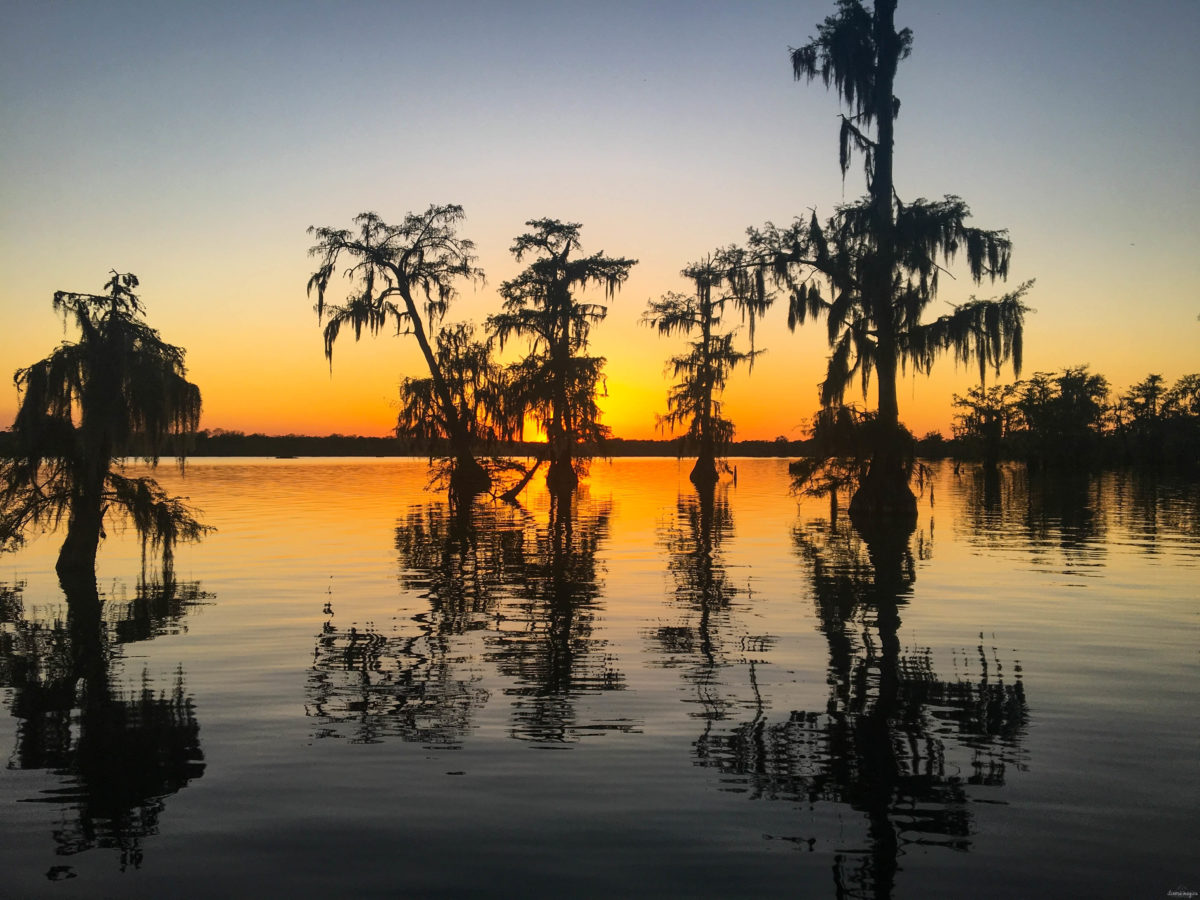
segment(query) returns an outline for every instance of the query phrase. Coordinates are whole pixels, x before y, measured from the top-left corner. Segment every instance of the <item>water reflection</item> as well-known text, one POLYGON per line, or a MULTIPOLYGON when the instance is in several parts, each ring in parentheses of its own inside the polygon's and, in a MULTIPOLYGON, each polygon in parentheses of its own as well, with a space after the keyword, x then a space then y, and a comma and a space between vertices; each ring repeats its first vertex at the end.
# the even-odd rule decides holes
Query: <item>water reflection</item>
POLYGON ((1021 742, 1029 719, 1019 665, 1005 662, 985 643, 955 658, 956 678, 944 681, 934 670, 931 651, 901 647, 901 612, 912 596, 917 559, 932 552, 929 536, 881 532, 866 543, 848 522, 810 521, 796 528, 793 542, 811 580, 819 628, 827 643, 829 693, 824 709, 794 709, 783 718, 773 716, 749 665, 747 678, 754 701, 752 715, 738 719, 727 714, 731 703, 713 699, 733 690, 715 687, 736 674, 717 649, 733 637, 725 614, 731 594, 719 561, 719 547, 731 525, 716 501, 706 517, 707 498, 681 499, 679 523, 666 540, 677 577, 677 595, 694 606, 691 646, 697 663, 690 680, 703 685, 705 729, 693 746, 696 763, 720 771, 723 789, 800 803, 813 811, 848 808, 861 815, 862 835, 851 839, 832 836, 843 830, 785 836, 805 847, 834 853, 833 878, 837 896, 891 896, 902 855, 914 844, 967 851, 972 843, 971 789, 1004 785, 1008 766, 1022 764, 1021 742))
POLYGON ((756 658, 770 648, 771 637, 750 635, 738 622, 737 605, 748 593, 727 574, 722 547, 734 534, 734 520, 726 483, 680 493, 673 518, 660 529, 659 542, 668 552, 668 567, 675 583, 674 606, 680 618, 655 628, 650 636, 663 666, 683 668, 683 679, 695 693, 689 700, 700 707, 692 715, 704 718, 710 730, 714 723, 728 717, 734 707, 753 707, 760 703, 755 675, 756 658), (752 698, 741 697, 733 686, 733 679, 722 672, 730 666, 748 665, 752 698))
POLYGON ((511 736, 544 744, 571 743, 590 732, 632 729, 635 723, 621 716, 580 720, 577 701, 584 695, 624 689, 625 679, 595 628, 600 611, 601 586, 597 550, 608 535, 612 501, 591 500, 584 486, 573 493, 550 494, 547 526, 526 529, 520 553, 510 558, 507 573, 512 596, 490 639, 487 657, 516 684, 504 691, 514 698, 511 736))
POLYGON ((476 651, 465 637, 487 627, 495 615, 496 591, 508 547, 520 539, 520 525, 504 506, 435 503, 413 508, 395 530, 403 586, 420 591, 429 607, 385 634, 369 622, 362 628, 337 626, 333 599, 326 607, 327 618, 317 642, 308 682, 308 713, 322 722, 316 737, 348 737, 352 742, 375 743, 391 736, 432 746, 457 748, 471 727, 472 713, 489 699, 475 665, 476 651))
POLYGON ((1024 467, 1009 467, 988 472, 976 467, 964 467, 954 476, 964 501, 960 529, 963 539, 973 546, 992 549, 1011 548, 1030 553, 1036 567, 1057 569, 1060 564, 1075 576, 1105 565, 1114 546, 1129 543, 1151 554, 1160 552, 1163 542, 1188 546, 1200 533, 1200 484, 1145 471, 1112 471, 1100 473, 1028 473, 1024 467))
POLYGON ((596 552, 607 536, 612 503, 594 500, 582 489, 546 497, 545 518, 518 506, 483 501, 454 505, 439 501, 412 508, 395 529, 402 588, 418 592, 427 607, 385 635, 372 625, 344 629, 334 624, 333 602, 326 608, 330 618, 319 637, 309 681, 309 712, 323 723, 318 736, 347 736, 356 741, 376 741, 388 736, 455 748, 472 726, 473 713, 489 700, 479 662, 492 665, 507 681, 501 692, 512 701, 510 736, 542 745, 567 745, 594 731, 629 730, 634 723, 620 717, 580 716, 579 700, 586 695, 622 689, 625 682, 605 644, 595 633, 603 585, 596 552))
MULTIPOLYGON (((19 720, 16 745, 8 761, 11 769, 48 769, 64 780, 61 787, 29 800, 63 806, 62 818, 53 833, 59 855, 71 855, 94 847, 119 850, 120 868, 140 866, 145 837, 156 834, 165 799, 204 772, 198 725, 182 669, 176 669, 171 687, 158 690, 145 670, 138 688, 122 688, 117 669, 122 645, 176 629, 187 609, 207 599, 197 583, 177 584, 172 578, 160 583, 139 583, 133 601, 103 601, 92 574, 61 580, 67 603, 66 620, 43 621, 24 615, 21 584, 0 592, 0 686, 13 689, 12 714, 19 720)), ((70 874, 70 867, 56 866, 47 875, 53 879, 70 874)))

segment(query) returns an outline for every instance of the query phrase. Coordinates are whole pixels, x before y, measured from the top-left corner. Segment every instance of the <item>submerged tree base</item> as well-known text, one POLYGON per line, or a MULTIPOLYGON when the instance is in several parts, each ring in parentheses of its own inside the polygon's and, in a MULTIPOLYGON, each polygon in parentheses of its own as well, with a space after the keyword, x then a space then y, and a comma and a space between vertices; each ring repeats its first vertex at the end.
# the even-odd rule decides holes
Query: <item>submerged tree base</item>
POLYGON ((699 457, 690 473, 689 478, 698 489, 711 488, 719 481, 720 472, 714 457, 699 457))
POLYGON ((55 568, 60 578, 75 578, 90 576, 94 579, 99 542, 99 529, 82 536, 80 529, 69 527, 67 536, 57 558, 55 568))
POLYGON ((552 460, 546 478, 547 485, 551 492, 557 494, 568 493, 576 488, 578 484, 578 476, 572 464, 568 461, 552 460))
POLYGON ((492 478, 484 467, 472 456, 459 457, 455 462, 453 471, 450 477, 450 490, 456 496, 462 498, 469 498, 489 491, 492 486, 492 478))
POLYGON ((910 531, 914 528, 917 520, 917 499, 908 484, 908 479, 903 473, 894 473, 893 477, 867 477, 852 496, 849 508, 849 516, 856 529, 866 538, 878 532, 894 532, 899 529, 910 531))

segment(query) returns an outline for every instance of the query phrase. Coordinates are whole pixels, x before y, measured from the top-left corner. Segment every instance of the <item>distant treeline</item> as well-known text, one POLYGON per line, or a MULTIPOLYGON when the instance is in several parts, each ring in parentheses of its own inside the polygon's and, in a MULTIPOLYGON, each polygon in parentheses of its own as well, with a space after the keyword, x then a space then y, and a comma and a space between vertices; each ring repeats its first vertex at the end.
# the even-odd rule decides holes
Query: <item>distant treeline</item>
MULTIPOLYGON (((1003 460, 1024 462, 1035 468, 1043 466, 1153 465, 1192 469, 1200 467, 1200 374, 1185 375, 1172 385, 1155 373, 1121 393, 1113 392, 1106 378, 1079 365, 1057 373, 1039 372, 1024 381, 976 388, 954 398, 955 415, 950 439, 935 430, 917 440, 917 455, 926 458, 954 458, 994 464, 1003 460)), ((181 437, 178 450, 195 457, 437 457, 448 451, 440 442, 405 440, 395 437, 272 435, 213 429, 181 437)), ((608 438, 597 451, 603 457, 691 457, 696 452, 677 438, 660 440, 608 438)), ((730 457, 803 457, 813 452, 812 440, 789 440, 781 436, 771 440, 733 441, 726 449, 730 457)), ((485 456, 536 457, 546 449, 543 443, 513 441, 492 443, 482 449, 485 456)), ((0 430, 0 457, 12 457, 14 434, 0 430)), ((135 437, 130 455, 150 455, 150 442, 141 447, 135 437)))
POLYGON ((1016 383, 973 388, 964 396, 956 396, 952 441, 943 441, 940 434, 927 435, 920 443, 922 454, 980 460, 990 465, 1002 460, 1021 460, 1036 468, 1042 466, 1146 465, 1194 468, 1200 465, 1200 374, 1185 375, 1171 386, 1160 375, 1152 374, 1123 393, 1115 393, 1102 375, 1090 372, 1085 365, 1055 373, 1041 372, 1016 383))
MULTIPOLYGON (((439 456, 445 449, 425 442, 404 441, 395 437, 369 437, 338 434, 319 436, 289 434, 281 436, 216 429, 200 431, 188 437, 180 444, 189 456, 210 457, 361 457, 439 456)), ((678 440, 631 440, 612 438, 604 443, 601 455, 612 457, 687 456, 678 440)), ((731 456, 758 457, 791 457, 803 454, 807 441, 788 441, 781 437, 770 441, 760 440, 734 442, 728 449, 731 456)), ((501 442, 486 448, 488 453, 498 456, 534 457, 544 450, 544 444, 529 442, 501 442)), ((0 456, 11 456, 13 434, 3 430, 0 434, 0 456)), ((149 446, 130 454, 138 455, 149 446)))

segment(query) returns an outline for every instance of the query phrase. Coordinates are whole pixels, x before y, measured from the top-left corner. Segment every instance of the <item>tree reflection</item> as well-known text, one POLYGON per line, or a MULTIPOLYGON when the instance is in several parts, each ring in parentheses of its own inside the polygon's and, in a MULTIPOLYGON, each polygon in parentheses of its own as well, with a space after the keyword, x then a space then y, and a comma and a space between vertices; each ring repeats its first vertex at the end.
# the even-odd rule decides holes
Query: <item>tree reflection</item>
POLYGON ((102 601, 92 573, 79 576, 63 576, 60 583, 67 599, 66 620, 46 621, 25 617, 19 585, 0 593, 0 685, 13 690, 12 712, 19 720, 16 745, 8 766, 19 769, 48 769, 64 779, 63 787, 36 797, 36 801, 64 805, 63 818, 53 834, 60 854, 69 855, 96 847, 119 850, 121 867, 141 865, 143 838, 157 833, 165 798, 202 774, 204 767, 193 703, 186 692, 183 670, 177 668, 171 688, 158 691, 145 671, 139 687, 126 690, 119 686, 115 669, 122 645, 176 629, 187 609, 207 598, 195 583, 139 583, 132 602, 102 601))
POLYGON ((1067 567, 1077 574, 1081 568, 1102 566, 1114 547, 1130 541, 1149 553, 1157 552, 1160 541, 1173 541, 1177 535, 1200 535, 1200 482, 1143 470, 1071 473, 1027 472, 1024 467, 1004 467, 989 476, 977 467, 967 467, 957 475, 963 494, 963 537, 971 545, 993 547, 1009 545, 1031 550, 1031 557, 1043 566, 1059 553, 1067 567))
MULTIPOLYGON (((660 530, 660 543, 668 551, 668 567, 675 584, 675 605, 681 617, 675 622, 658 626, 650 635, 666 667, 684 667, 684 679, 693 689, 700 708, 694 715, 703 717, 711 730, 713 723, 728 718, 734 706, 755 706, 758 701, 740 700, 721 671, 744 660, 747 653, 767 649, 770 639, 735 632, 734 609, 740 595, 746 593, 729 578, 723 560, 723 543, 733 535, 734 521, 728 497, 729 484, 698 486, 695 492, 680 493, 673 519, 660 530)), ((749 662, 751 685, 755 686, 754 661, 749 662)))
POLYGON ((349 736, 352 741, 370 743, 393 737, 430 746, 457 747, 471 726, 472 712, 488 700, 481 673, 474 669, 464 636, 489 626, 497 602, 495 593, 510 546, 520 542, 521 523, 507 508, 481 502, 474 504, 437 502, 413 508, 395 530, 403 587, 420 592, 429 607, 387 635, 371 626, 340 628, 334 622, 332 605, 326 606, 327 620, 317 642, 308 688, 308 714, 323 721, 318 737, 349 736))
MULTIPOLYGON (((827 641, 829 694, 824 710, 793 710, 786 718, 773 720, 752 679, 757 704, 753 718, 731 722, 715 704, 706 705, 707 727, 693 747, 698 764, 719 770, 728 789, 747 791, 753 796, 790 800, 814 807, 832 804, 862 814, 866 848, 821 835, 791 837, 814 849, 826 840, 835 842, 833 877, 837 896, 891 896, 902 855, 914 844, 967 851, 972 844, 971 789, 1004 784, 1008 766, 1021 764, 1021 744, 1028 717, 1019 665, 1009 678, 995 651, 984 645, 955 657, 956 678, 944 681, 934 670, 930 650, 901 648, 901 613, 912 595, 917 559, 931 552, 926 536, 879 529, 867 543, 850 525, 818 520, 795 530, 795 547, 810 571, 819 629, 827 641)), ((691 567, 680 584, 721 584, 709 571, 711 554, 686 552, 672 549, 673 566, 691 567)))
POLYGON ((608 537, 612 501, 595 501, 583 486, 572 492, 563 491, 550 493, 547 526, 526 529, 519 553, 509 560, 505 581, 511 592, 506 609, 489 640, 488 656, 502 674, 516 681, 505 693, 514 697, 511 736, 544 744, 571 743, 590 732, 632 729, 633 723, 623 718, 580 721, 576 706, 581 695, 624 689, 624 679, 602 641, 594 633, 601 592, 600 570, 596 558, 598 546, 608 537))
POLYGON ((630 727, 626 721, 581 721, 575 706, 581 695, 622 688, 624 680, 593 633, 601 591, 596 549, 607 535, 611 504, 591 500, 584 489, 549 496, 546 522, 520 507, 477 500, 474 504, 435 502, 413 508, 396 527, 396 542, 403 588, 418 592, 428 607, 386 635, 372 627, 343 629, 333 624, 333 610, 318 639, 309 684, 309 712, 325 726, 318 736, 350 735, 352 740, 375 741, 391 736, 443 747, 459 747, 476 711, 490 699, 475 659, 491 663, 510 683, 503 693, 513 698, 511 736, 539 743, 571 743, 590 731, 630 727))
POLYGON ((1137 470, 1121 473, 1107 473, 1102 477, 1112 480, 1111 488, 1103 494, 1108 508, 1112 511, 1115 525, 1153 552, 1160 541, 1172 541, 1178 536, 1200 536, 1200 480, 1180 478, 1171 475, 1137 470))

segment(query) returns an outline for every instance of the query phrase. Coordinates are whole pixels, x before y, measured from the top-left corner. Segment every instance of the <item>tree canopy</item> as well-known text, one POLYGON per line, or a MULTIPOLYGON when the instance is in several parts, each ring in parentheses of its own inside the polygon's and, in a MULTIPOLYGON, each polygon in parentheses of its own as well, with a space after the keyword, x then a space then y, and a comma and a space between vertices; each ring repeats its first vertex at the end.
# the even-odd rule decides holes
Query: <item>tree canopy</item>
POLYGON ((408 213, 399 225, 389 225, 375 213, 365 211, 354 219, 357 231, 324 227, 308 229, 316 240, 309 252, 320 264, 308 281, 308 294, 317 293, 316 312, 323 325, 325 353, 331 365, 334 345, 344 328, 351 328, 357 341, 365 330, 372 335, 391 325, 398 334, 412 334, 424 357, 429 374, 425 392, 453 452, 452 490, 465 496, 487 490, 491 479, 474 458, 475 421, 464 397, 452 390, 451 382, 459 376, 445 370, 434 346, 439 326, 457 293, 457 280, 481 281, 484 273, 475 265, 474 244, 457 233, 464 216, 461 205, 432 205, 421 214, 408 213), (345 257, 349 264, 343 273, 351 285, 343 303, 327 303, 327 291, 339 261, 345 257))
POLYGON ((608 431, 601 423, 596 397, 603 388, 603 357, 587 356, 591 327, 606 318, 607 305, 577 299, 575 294, 590 287, 600 288, 605 299, 611 299, 626 279, 636 260, 605 256, 603 251, 583 256, 579 233, 582 225, 551 219, 534 219, 525 224, 532 230, 517 237, 511 249, 517 261, 530 260, 520 275, 500 285, 504 311, 489 318, 487 326, 502 347, 514 336, 528 341, 527 355, 512 367, 511 394, 516 410, 533 418, 547 433, 548 481, 554 487, 570 488, 577 482, 576 463, 588 458, 608 431))
POLYGON ((57 291, 52 306, 78 333, 78 339, 63 343, 46 358, 16 373, 14 379, 22 398, 13 427, 13 456, 2 463, 0 535, 9 546, 20 542, 28 528, 57 525, 66 515, 69 527, 58 561, 59 571, 93 571, 105 516, 122 513, 131 521, 148 549, 160 549, 168 566, 176 541, 198 539, 206 530, 182 500, 168 496, 152 478, 127 476, 122 460, 132 455, 156 464, 161 453, 170 449, 182 461, 187 437, 198 428, 201 411, 200 389, 187 380, 183 348, 167 343, 144 320, 144 308, 135 292, 137 276, 113 272, 103 294, 57 291))
POLYGON ((831 351, 820 397, 824 406, 840 405, 847 389, 857 381, 866 395, 872 377, 876 378, 875 445, 871 463, 850 507, 862 516, 915 515, 915 499, 907 483, 911 442, 898 422, 897 375, 907 367, 926 374, 937 356, 950 351, 959 362, 976 361, 982 371, 1009 362, 1020 372, 1027 283, 998 299, 971 299, 930 322, 922 317, 938 293, 940 273, 962 253, 974 282, 1007 278, 1011 247, 1006 231, 981 229, 968 224, 970 210, 960 198, 950 194, 939 200, 902 201, 893 184, 894 124, 901 105, 893 90, 898 63, 912 51, 912 32, 894 27, 896 0, 878 0, 870 11, 858 0, 840 0, 835 14, 827 18, 807 44, 791 51, 792 72, 796 80, 819 80, 834 89, 849 112, 843 115, 839 137, 839 164, 844 178, 856 153, 862 156, 868 195, 855 202, 841 205, 822 223, 814 212, 782 229, 771 224, 749 231, 749 246, 767 275, 789 291, 788 322, 792 329, 812 318, 825 317, 831 351))

